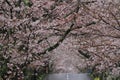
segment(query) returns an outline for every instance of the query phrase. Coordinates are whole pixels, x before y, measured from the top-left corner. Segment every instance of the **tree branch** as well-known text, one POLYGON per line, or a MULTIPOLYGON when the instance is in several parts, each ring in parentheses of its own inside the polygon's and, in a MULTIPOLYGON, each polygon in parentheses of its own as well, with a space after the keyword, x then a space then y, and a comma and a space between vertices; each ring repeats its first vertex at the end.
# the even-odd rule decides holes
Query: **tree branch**
POLYGON ((59 40, 57 43, 52 46, 48 48, 44 51, 40 53, 37 54, 39 55, 41 55, 44 54, 42 55, 46 54, 47 50, 49 52, 57 48, 60 44, 61 43, 63 42, 67 35, 71 32, 74 25, 75 24, 71 24, 70 28, 69 28, 59 40))

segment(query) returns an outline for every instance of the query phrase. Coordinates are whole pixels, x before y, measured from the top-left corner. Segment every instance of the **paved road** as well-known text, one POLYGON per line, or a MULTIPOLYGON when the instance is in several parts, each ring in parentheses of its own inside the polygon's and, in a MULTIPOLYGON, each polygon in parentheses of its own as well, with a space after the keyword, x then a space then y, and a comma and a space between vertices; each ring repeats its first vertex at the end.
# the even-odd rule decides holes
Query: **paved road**
POLYGON ((84 73, 85 74, 80 74, 66 73, 62 73, 58 74, 49 74, 46 78, 45 80, 90 80, 90 76, 89 78, 88 74, 84 73))

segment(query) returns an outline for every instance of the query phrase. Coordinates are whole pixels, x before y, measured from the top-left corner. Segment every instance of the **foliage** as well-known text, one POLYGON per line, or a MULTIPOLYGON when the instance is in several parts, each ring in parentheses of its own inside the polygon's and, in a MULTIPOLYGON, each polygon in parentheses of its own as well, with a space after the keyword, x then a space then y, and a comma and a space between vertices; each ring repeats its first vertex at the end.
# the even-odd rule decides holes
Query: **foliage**
POLYGON ((107 1, 103 0, 96 1, 72 0, 0 0, 0 78, 7 80, 7 79, 16 80, 34 80, 36 79, 41 80, 50 70, 54 73, 69 72, 75 72, 77 73, 88 69, 92 69, 92 76, 95 77, 95 80, 103 79, 107 78, 108 79, 116 77, 119 80, 120 66, 120 28, 119 29, 120 23, 120 15, 119 4, 120 6, 119 0, 111 0, 107 1))

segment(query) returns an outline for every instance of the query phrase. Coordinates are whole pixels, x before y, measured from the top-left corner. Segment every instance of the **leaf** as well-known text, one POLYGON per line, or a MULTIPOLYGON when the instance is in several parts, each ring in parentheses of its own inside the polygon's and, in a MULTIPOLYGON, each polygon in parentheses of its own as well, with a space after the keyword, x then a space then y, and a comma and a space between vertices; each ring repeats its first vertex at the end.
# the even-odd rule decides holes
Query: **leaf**
POLYGON ((101 80, 99 79, 101 78, 98 77, 94 78, 94 80, 101 80))
POLYGON ((25 5, 26 6, 32 7, 31 6, 33 5, 31 1, 29 0, 23 0, 23 1, 25 5))
POLYGON ((109 75, 107 78, 107 80, 112 80, 112 76, 109 75))

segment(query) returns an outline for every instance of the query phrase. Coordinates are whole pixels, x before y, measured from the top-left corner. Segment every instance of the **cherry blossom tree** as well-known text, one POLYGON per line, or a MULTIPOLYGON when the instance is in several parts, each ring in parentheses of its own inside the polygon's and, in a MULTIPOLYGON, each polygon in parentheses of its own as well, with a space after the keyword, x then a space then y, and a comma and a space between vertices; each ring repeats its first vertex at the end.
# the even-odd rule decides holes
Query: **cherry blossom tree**
MULTIPOLYGON (((120 44, 119 46, 120 27, 119 29, 120 24, 119 20, 120 14, 119 6, 120 6, 119 0, 113 0, 115 1, 109 0, 107 1, 105 0, 52 0, 1 0, 0 3, 0 65, 0 79, 12 79, 21 80, 28 79, 35 80, 41 78, 40 74, 48 73, 51 71, 55 73, 66 72, 75 72, 77 73, 82 72, 86 72, 92 69, 92 73, 95 77, 102 73, 106 73, 103 76, 109 75, 118 76, 119 79, 120 69, 120 44), (72 64, 74 65, 70 65, 75 68, 70 71, 66 71, 63 69, 64 65, 60 64, 65 59, 64 55, 67 55, 70 57, 71 61, 72 62, 67 65, 72 64), (73 63, 71 58, 76 58, 70 56, 76 54, 78 62, 73 59, 73 63), (57 55, 57 52, 62 53, 57 55), (61 58, 60 55, 63 55, 61 58), (73 54, 68 53, 70 52, 73 54), (61 48, 64 47, 64 49, 61 48)), ((112 76, 107 76, 110 77, 112 76)))

